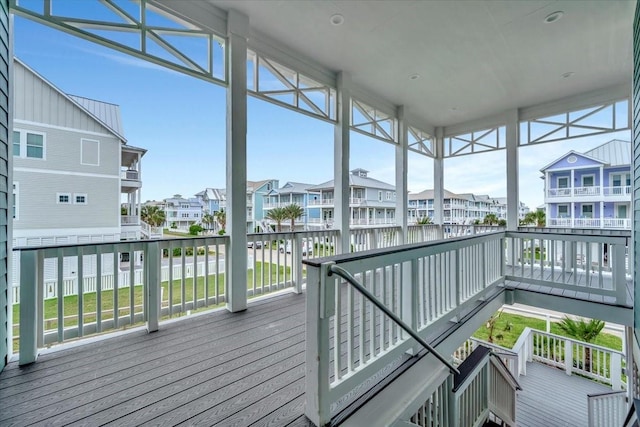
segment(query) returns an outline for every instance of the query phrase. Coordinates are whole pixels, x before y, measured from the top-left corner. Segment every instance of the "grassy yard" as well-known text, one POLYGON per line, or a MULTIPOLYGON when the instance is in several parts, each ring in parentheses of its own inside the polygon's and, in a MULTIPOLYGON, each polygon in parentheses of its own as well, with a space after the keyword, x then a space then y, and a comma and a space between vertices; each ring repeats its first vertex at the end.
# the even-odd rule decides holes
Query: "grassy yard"
MULTIPOLYGON (((281 282, 291 281, 292 277, 291 268, 267 263, 256 262, 255 277, 257 294, 266 293, 277 289, 277 279, 281 282), (259 291, 264 285, 263 292, 259 291)), ((76 326, 78 322, 78 295, 63 297, 63 304, 66 327, 76 326)), ((97 293, 85 293, 82 298, 84 317, 84 323, 96 322, 97 298, 97 293)), ((57 329, 58 299, 47 299, 44 304, 44 316, 46 320, 45 330, 57 329)), ((101 292, 102 308, 102 320, 113 319, 114 301, 114 290, 106 290, 101 292)), ((119 288, 117 294, 119 316, 129 315, 131 299, 130 288, 119 288)), ((218 289, 218 295, 223 295, 225 291, 225 275, 222 273, 218 275, 210 275, 208 287, 209 298, 216 295, 216 286, 218 289)), ((182 303, 182 280, 172 280, 171 299, 174 305, 182 303)), ((134 311, 141 311, 143 302, 143 286, 134 286, 133 291, 133 299, 134 311)), ((185 278, 185 302, 193 301, 194 283, 192 278, 185 278)), ((198 300, 205 297, 205 277, 197 277, 195 285, 195 290, 198 300)), ((169 300, 169 282, 164 280, 161 284, 163 299, 163 305, 167 305, 169 300)), ((247 289, 253 289, 254 269, 247 271, 247 289)), ((13 306, 13 319, 14 325, 19 324, 19 303, 13 306)), ((18 336, 17 326, 14 330, 14 335, 18 336)), ((210 309, 210 306, 202 309, 210 309)))
MULTIPOLYGON (((493 331, 494 343, 507 348, 512 348, 520 335, 526 327, 537 329, 542 331, 546 331, 546 321, 543 319, 532 318, 503 312, 496 321, 493 331)), ((622 341, 620 337, 606 333, 602 333, 592 342, 594 344, 617 350, 622 350, 622 341)), ((473 336, 483 340, 488 341, 489 332, 486 325, 476 331, 473 336)), ((551 322, 551 333, 569 337, 559 328, 555 322, 551 322)))

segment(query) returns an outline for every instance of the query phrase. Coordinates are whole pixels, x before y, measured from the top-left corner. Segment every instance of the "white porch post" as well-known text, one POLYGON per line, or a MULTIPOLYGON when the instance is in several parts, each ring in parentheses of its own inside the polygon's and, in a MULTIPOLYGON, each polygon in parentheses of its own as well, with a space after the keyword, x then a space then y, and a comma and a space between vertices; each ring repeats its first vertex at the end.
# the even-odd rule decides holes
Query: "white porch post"
POLYGON ((433 223, 439 225, 438 238, 443 239, 443 216, 444 194, 444 145, 443 128, 439 126, 436 130, 434 169, 434 214, 433 223))
POLYGON ((338 242, 338 253, 348 253, 350 236, 349 231, 350 211, 349 206, 349 164, 350 142, 350 129, 351 97, 349 89, 350 81, 350 76, 344 72, 339 72, 337 80, 337 123, 335 127, 334 140, 334 211, 335 223, 340 231, 340 238, 338 242))
POLYGON ((247 118, 246 64, 247 56, 247 39, 249 32, 249 18, 231 9, 228 14, 227 31, 229 50, 228 56, 229 66, 229 85, 227 90, 226 151, 227 225, 227 231, 231 238, 226 255, 229 268, 226 275, 228 292, 227 309, 232 312, 245 310, 247 306, 247 291, 246 287, 247 273, 247 254, 246 250, 247 238, 246 198, 247 184, 246 146, 247 118))
POLYGON ((408 135, 405 117, 405 110, 404 106, 400 106, 397 110, 398 136, 398 143, 395 150, 396 210, 396 223, 401 229, 398 243, 402 244, 407 242, 408 228, 408 220, 407 216, 408 202, 407 180, 408 160, 408 135))
MULTIPOLYGON (((600 168, 599 187, 598 189, 599 193, 599 197, 602 198, 604 197, 604 168, 601 164, 600 168)), ((599 214, 600 222, 600 228, 604 228, 604 201, 601 200, 600 203, 600 216, 599 214)))
POLYGON ((519 223, 519 178, 518 174, 519 170, 518 159, 519 131, 519 114, 517 109, 507 112, 506 135, 506 149, 507 195, 507 229, 511 231, 517 231, 519 223))

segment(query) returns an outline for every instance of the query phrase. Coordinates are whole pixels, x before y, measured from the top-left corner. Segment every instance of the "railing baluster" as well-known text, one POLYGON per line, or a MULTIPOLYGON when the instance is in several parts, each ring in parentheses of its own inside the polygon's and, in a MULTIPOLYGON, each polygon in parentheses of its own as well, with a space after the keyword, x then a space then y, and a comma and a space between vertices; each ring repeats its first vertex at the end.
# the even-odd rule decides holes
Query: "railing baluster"
POLYGON ((103 309, 102 302, 102 268, 103 250, 104 246, 98 246, 96 252, 96 318, 96 332, 98 333, 102 332, 102 313, 103 309))
POLYGON ((62 248, 57 249, 57 278, 58 276, 57 285, 57 314, 58 318, 57 323, 57 338, 59 342, 63 342, 65 338, 64 335, 64 325, 65 321, 64 308, 64 299, 65 294, 64 289, 64 257, 62 248))
POLYGON ((173 315, 173 310, 174 300, 173 296, 174 286, 173 280, 174 272, 174 260, 173 253, 174 245, 171 241, 168 245, 169 268, 168 273, 168 289, 169 311, 169 316, 172 317, 173 315))
POLYGON ((77 323, 77 331, 78 337, 82 337, 84 334, 84 261, 83 250, 80 246, 77 253, 77 323))
POLYGON ((114 328, 118 329, 119 325, 119 288, 120 278, 119 259, 118 259, 120 252, 119 248, 115 244, 113 247, 113 269, 114 273, 113 296, 113 318, 114 328))
POLYGON ((130 323, 132 326, 135 322, 135 285, 134 287, 135 272, 136 254, 131 244, 128 245, 129 255, 129 266, 130 264, 129 273, 129 311, 130 323))

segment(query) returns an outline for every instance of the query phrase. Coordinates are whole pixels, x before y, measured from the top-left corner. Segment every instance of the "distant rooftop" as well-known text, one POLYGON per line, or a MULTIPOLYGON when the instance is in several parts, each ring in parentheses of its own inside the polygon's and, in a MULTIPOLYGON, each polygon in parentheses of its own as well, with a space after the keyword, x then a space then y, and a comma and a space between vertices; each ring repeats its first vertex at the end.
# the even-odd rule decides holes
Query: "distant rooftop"
POLYGON ((614 139, 584 153, 585 155, 602 161, 611 166, 626 166, 631 164, 631 142, 615 139, 614 139))

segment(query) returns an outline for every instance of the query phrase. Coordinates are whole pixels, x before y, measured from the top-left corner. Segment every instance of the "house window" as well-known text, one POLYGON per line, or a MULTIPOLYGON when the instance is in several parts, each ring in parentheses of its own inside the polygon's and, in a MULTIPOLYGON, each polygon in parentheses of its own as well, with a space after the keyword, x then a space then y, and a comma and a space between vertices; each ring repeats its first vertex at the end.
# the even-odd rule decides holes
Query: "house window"
POLYGON ((584 218, 593 218, 593 205, 591 204, 583 204, 581 207, 581 216, 584 218))
POLYGON ((198 218, 199 216, 199 214, 198 213, 194 213, 193 217, 194 215, 194 218, 198 218))
POLYGON ((13 132, 13 155, 19 157, 23 157, 37 159, 45 159, 45 134, 17 130, 13 132))
POLYGON ((557 187, 560 188, 567 188, 569 187, 568 183, 569 179, 568 177, 558 177, 557 180, 557 187))
POLYGON ((86 205, 88 201, 87 194, 81 193, 75 193, 74 196, 73 201, 74 199, 74 204, 85 205, 86 205))
POLYGON ((187 204, 181 204, 180 207, 184 209, 188 209, 189 207, 189 205, 187 204))
POLYGON ((582 176, 582 186, 585 187, 591 187, 595 185, 595 176, 593 175, 586 175, 582 176))
POLYGON ((13 131, 13 155, 16 156, 20 156, 21 147, 20 140, 20 132, 16 131, 13 131))
POLYGON ((189 216, 189 214, 187 213, 182 213, 181 216, 183 218, 188 218, 189 216))
POLYGON ((391 193, 392 192, 388 191, 386 193, 386 198, 387 200, 391 200, 391 193))
POLYGON ((57 199, 57 203, 60 204, 71 204, 72 197, 71 199, 71 193, 57 193, 56 197, 57 199))
POLYGON ((18 220, 19 218, 19 183, 14 181, 13 186, 13 196, 12 205, 13 219, 18 220))
POLYGON ((382 191, 378 191, 378 201, 382 201, 383 199, 383 193, 382 191))
POLYGON ((565 218, 569 217, 569 205, 563 204, 565 205, 558 205, 558 217, 561 218, 565 218))

